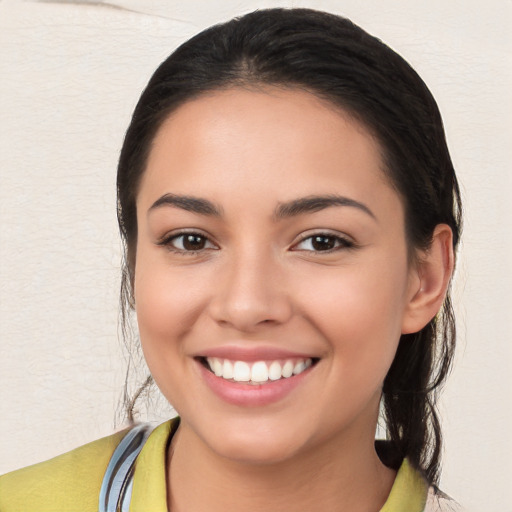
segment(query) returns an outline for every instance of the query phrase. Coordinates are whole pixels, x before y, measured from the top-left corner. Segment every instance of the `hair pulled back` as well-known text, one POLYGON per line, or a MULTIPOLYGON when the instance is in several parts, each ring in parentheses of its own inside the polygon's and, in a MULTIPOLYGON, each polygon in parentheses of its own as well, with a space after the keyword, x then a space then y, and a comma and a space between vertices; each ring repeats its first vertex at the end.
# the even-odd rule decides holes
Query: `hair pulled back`
MULTIPOLYGON (((335 15, 308 9, 277 9, 257 11, 207 29, 186 42, 161 64, 150 80, 136 107, 121 150, 117 179, 119 225, 126 252, 121 291, 123 319, 126 321, 127 305, 133 305, 132 287, 137 238, 136 197, 153 139, 161 125, 171 112, 185 102, 208 92, 237 86, 252 88, 265 85, 306 90, 343 109, 364 125, 379 142, 387 177, 402 198, 405 210, 406 234, 410 250, 429 248, 435 226, 444 222, 452 228, 454 248, 458 244, 461 226, 461 202, 458 186, 446 142, 441 117, 435 101, 425 84, 405 60, 380 41, 346 19, 335 15)), ((397 463, 405 457, 433 483, 438 480, 441 450, 441 431, 436 408, 437 393, 449 371, 454 353, 455 325, 449 294, 439 314, 418 333, 402 335, 395 358, 384 382, 382 400, 388 438, 397 463)))

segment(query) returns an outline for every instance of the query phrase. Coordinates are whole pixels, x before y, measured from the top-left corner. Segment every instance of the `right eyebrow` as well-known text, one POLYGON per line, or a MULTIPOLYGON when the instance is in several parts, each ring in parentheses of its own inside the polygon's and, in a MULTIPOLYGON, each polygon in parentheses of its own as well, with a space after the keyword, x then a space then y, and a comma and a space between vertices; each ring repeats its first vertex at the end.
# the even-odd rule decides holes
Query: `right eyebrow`
POLYGON ((201 215, 218 217, 222 217, 222 208, 216 205, 210 201, 205 199, 192 196, 185 196, 168 193, 162 196, 154 202, 148 210, 148 214, 154 210, 165 206, 169 206, 189 211, 201 215))

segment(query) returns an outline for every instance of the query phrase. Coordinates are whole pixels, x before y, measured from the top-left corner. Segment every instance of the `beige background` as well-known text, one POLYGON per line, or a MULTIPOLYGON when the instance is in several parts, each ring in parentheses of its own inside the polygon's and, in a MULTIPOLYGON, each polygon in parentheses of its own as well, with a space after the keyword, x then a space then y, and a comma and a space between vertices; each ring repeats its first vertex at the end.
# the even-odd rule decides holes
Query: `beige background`
POLYGON ((512 445, 510 427, 512 420, 512 217, 511 213, 512 169, 512 63, 511 52, 512 2, 505 0, 432 0, 425 2, 382 0, 311 1, 193 0, 167 1, 117 0, 112 2, 0 0, 0 473, 50 457, 112 431, 116 405, 121 393, 125 363, 117 333, 117 303, 119 276, 119 245, 115 220, 115 168, 122 137, 138 95, 154 68, 176 45, 208 25, 263 6, 309 6, 344 14, 381 38, 407 58, 429 84, 443 112, 451 151, 462 185, 466 208, 465 236, 457 272, 455 293, 459 318, 460 342, 456 366, 442 402, 446 444, 442 487, 472 509, 490 512, 511 512, 512 445))

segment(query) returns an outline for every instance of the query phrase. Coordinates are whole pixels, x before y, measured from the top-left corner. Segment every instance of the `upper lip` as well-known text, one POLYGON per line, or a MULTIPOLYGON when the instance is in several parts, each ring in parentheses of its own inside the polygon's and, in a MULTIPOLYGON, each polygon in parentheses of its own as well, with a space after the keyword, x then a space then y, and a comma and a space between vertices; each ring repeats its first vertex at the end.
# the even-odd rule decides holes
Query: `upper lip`
POLYGON ((276 360, 297 359, 318 358, 318 356, 310 353, 298 352, 272 346, 251 346, 229 345, 215 347, 209 348, 196 354, 195 357, 214 357, 236 361, 241 361, 252 362, 264 360, 276 360))

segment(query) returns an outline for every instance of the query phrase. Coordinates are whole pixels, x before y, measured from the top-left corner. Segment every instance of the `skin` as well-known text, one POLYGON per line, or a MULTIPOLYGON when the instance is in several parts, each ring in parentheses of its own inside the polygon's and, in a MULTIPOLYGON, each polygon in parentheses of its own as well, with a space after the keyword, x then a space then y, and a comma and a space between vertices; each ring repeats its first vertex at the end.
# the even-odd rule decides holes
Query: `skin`
POLYGON ((155 139, 137 197, 138 234, 134 287, 135 301, 143 351, 155 381, 183 420, 169 453, 168 484, 171 511, 262 510, 330 510, 377 511, 387 499, 395 474, 379 461, 373 445, 383 380, 392 362, 401 333, 418 331, 435 315, 442 302, 453 266, 450 229, 438 225, 431 249, 409 262, 402 201, 383 173, 379 146, 366 129, 340 110, 304 91, 271 88, 257 91, 235 88, 202 96, 179 107, 162 126, 155 139), (227 403, 212 392, 203 379, 196 356, 218 346, 276 347, 317 357, 319 361, 286 397, 268 405, 246 407, 227 403), (332 205, 313 211, 276 218, 275 211, 282 204, 302 198, 335 194, 364 206, 332 205), (219 216, 193 212, 171 204, 154 205, 165 193, 206 199, 218 207, 219 216), (184 231, 201 234, 198 251, 187 251, 179 235, 184 231), (312 245, 310 236, 322 234, 335 247, 327 251, 312 245))

